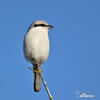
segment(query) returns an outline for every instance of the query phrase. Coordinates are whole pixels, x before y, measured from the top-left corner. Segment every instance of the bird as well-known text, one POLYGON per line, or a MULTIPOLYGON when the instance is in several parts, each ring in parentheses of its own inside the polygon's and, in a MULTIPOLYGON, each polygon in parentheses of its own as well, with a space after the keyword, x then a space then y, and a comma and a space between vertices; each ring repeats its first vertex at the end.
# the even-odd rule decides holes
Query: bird
POLYGON ((24 37, 23 48, 24 56, 28 62, 29 61, 33 66, 34 74, 34 90, 35 92, 39 92, 41 88, 41 86, 40 73, 42 72, 40 68, 43 63, 46 62, 47 58, 48 60, 49 52, 49 41, 48 30, 54 27, 52 25, 48 25, 48 23, 46 21, 42 20, 37 20, 32 23, 27 31, 27 32, 24 37))

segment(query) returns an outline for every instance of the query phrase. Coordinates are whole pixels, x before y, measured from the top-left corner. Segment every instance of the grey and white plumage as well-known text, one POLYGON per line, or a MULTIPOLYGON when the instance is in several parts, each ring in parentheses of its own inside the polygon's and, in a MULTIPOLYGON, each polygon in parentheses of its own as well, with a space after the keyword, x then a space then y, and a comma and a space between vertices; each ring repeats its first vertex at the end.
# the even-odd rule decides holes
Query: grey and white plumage
MULTIPOLYGON (((50 25, 48 25, 48 23, 42 20, 38 20, 34 22, 33 22, 29 28, 24 38, 24 42, 23 47, 24 55, 26 59, 27 60, 34 65, 35 67, 36 63, 34 59, 36 59, 39 63, 40 65, 46 61, 48 57, 49 53, 49 44, 48 29, 53 27, 50 25)), ((36 91, 40 91, 40 77, 38 73, 34 73, 34 80, 35 78, 34 83, 34 90, 36 91)))

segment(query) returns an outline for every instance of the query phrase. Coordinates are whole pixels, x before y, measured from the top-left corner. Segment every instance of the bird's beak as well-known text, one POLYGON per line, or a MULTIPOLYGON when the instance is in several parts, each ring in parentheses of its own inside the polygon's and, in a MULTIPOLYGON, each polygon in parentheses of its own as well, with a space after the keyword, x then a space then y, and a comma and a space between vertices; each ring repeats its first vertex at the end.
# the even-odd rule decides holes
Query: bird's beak
POLYGON ((51 25, 47 25, 45 26, 49 28, 50 29, 54 27, 51 25))

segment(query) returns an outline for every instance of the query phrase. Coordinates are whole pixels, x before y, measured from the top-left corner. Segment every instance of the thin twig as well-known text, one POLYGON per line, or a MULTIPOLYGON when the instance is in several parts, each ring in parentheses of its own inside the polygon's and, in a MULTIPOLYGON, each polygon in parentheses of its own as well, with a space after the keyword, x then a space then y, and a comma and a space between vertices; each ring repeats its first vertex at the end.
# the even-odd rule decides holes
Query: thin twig
MULTIPOLYGON (((50 100, 54 100, 53 99, 50 92, 44 79, 42 75, 42 73, 40 73, 40 76, 45 87, 50 100)), ((34 71, 34 69, 30 67, 27 68, 31 70, 34 71)))
POLYGON ((50 100, 54 100, 53 99, 50 92, 44 79, 41 73, 40 74, 41 78, 45 87, 48 94, 50 100))

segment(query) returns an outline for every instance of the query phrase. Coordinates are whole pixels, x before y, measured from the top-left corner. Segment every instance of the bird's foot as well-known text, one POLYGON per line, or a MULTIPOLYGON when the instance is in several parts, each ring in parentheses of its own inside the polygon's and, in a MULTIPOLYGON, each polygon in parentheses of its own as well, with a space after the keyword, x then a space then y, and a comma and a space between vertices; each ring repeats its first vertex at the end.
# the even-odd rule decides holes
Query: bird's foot
POLYGON ((41 67, 38 67, 38 70, 35 70, 33 67, 33 71, 36 73, 41 73, 43 71, 39 68, 41 67))
POLYGON ((35 68, 28 67, 28 69, 29 69, 36 73, 41 73, 42 71, 39 66, 38 70, 33 69, 35 68))

